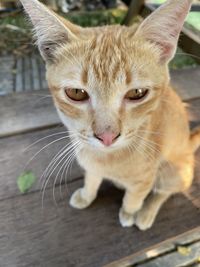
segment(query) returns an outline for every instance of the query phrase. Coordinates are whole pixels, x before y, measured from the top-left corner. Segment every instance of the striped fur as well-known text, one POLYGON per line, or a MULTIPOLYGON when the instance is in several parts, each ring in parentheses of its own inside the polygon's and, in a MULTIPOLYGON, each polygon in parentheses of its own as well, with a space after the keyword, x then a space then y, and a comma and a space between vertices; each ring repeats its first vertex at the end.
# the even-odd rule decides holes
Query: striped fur
POLYGON ((188 117, 183 104, 171 87, 169 81, 168 63, 174 55, 180 31, 191 4, 190 0, 169 0, 138 27, 107 26, 95 28, 81 28, 70 23, 54 14, 36 0, 21 0, 34 25, 37 37, 37 41, 47 65, 47 80, 57 109, 62 121, 75 135, 71 140, 80 144, 80 152, 77 148, 77 160, 86 172, 84 187, 76 191, 72 196, 70 202, 72 206, 80 209, 89 206, 96 196, 99 186, 105 177, 126 190, 119 216, 121 225, 125 227, 135 224, 142 230, 150 228, 162 204, 173 194, 188 189, 192 182, 194 166, 194 151, 200 143, 199 130, 194 131, 190 137, 188 117), (65 88, 76 88, 85 90, 91 98, 85 102, 74 102, 67 98, 65 88), (148 88, 148 96, 141 101, 135 102, 128 101, 123 98, 130 89, 148 88), (106 147, 93 135, 106 132, 120 133, 120 137, 110 147, 106 147))

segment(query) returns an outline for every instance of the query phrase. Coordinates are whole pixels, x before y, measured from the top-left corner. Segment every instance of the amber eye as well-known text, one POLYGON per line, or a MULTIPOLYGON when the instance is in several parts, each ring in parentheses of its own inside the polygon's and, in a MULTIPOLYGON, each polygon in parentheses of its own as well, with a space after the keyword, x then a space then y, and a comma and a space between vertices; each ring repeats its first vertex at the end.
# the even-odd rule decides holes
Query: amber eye
POLYGON ((125 96, 125 100, 126 99, 134 101, 139 100, 145 97, 147 94, 149 90, 147 89, 133 89, 129 91, 128 91, 125 96))
POLYGON ((81 89, 72 88, 69 88, 65 89, 66 96, 67 95, 71 100, 76 101, 84 101, 89 99, 89 95, 88 94, 85 90, 81 89))

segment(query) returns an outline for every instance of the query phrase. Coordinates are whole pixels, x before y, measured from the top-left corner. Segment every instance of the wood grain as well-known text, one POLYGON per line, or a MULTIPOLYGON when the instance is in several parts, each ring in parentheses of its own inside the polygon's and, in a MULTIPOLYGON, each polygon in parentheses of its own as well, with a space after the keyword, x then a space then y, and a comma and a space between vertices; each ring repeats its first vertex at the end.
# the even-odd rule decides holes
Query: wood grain
POLYGON ((52 100, 48 91, 39 91, 35 92, 33 91, 29 93, 10 94, 12 95, 2 96, 0 99, 0 137, 12 135, 50 126, 56 125, 60 123, 60 121, 58 117, 54 106, 53 105, 52 100))
MULTIPOLYGON (((130 267, 139 266, 142 264, 146 264, 153 261, 156 267, 158 262, 159 264, 160 262, 160 258, 165 257, 165 255, 169 255, 175 252, 177 252, 178 247, 182 246, 189 248, 190 253, 192 249, 191 246, 195 243, 199 243, 200 245, 200 226, 196 228, 186 232, 174 238, 168 239, 166 241, 159 243, 159 244, 145 250, 145 249, 137 253, 131 255, 125 258, 123 258, 117 261, 110 263, 103 267, 130 267)), ((170 261, 171 266, 175 267, 172 261, 170 261)), ((165 265, 158 265, 160 267, 165 267, 165 265)), ((180 255, 175 254, 179 257, 180 255)), ((191 267, 196 267, 196 265, 194 266, 191 267)), ((191 258, 191 255, 187 255, 190 256, 191 258)), ((184 266, 186 267, 185 263, 184 266)))
POLYGON ((15 63, 14 56, 1 56, 0 63, 0 94, 1 96, 6 94, 8 93, 12 93, 14 89, 13 76, 13 71, 15 63))
POLYGON ((172 84, 182 99, 186 101, 191 99, 194 98, 200 97, 200 67, 195 68, 189 69, 175 70, 171 71, 171 76, 172 84))
MULTIPOLYGON (((55 141, 59 138, 65 137, 69 133, 54 135, 67 130, 63 127, 58 127, 50 129, 34 132, 29 133, 0 139, 0 199, 8 198, 13 197, 20 194, 16 181, 18 176, 25 170, 31 170, 38 177, 38 181, 32 189, 31 191, 41 190, 44 179, 44 177, 40 182, 39 179, 50 162, 53 158, 64 146, 69 145, 69 137, 56 142, 55 141), (25 149, 36 141, 47 136, 53 134, 53 136, 42 140, 34 145, 29 150, 25 151, 25 149), (45 148, 34 158, 34 155, 44 147, 48 145, 51 142, 55 142, 54 143, 49 146, 45 148), (34 159, 29 162, 32 158, 34 159)), ((64 183, 64 176, 69 181, 75 178, 80 177, 83 173, 76 162, 75 162, 73 166, 68 173, 64 175, 63 180, 64 183)), ((50 178, 47 188, 52 187, 54 182, 56 172, 58 172, 64 161, 61 161, 50 178)), ((62 175, 62 171, 58 178, 57 184, 59 184, 62 175)), ((53 165, 56 167, 57 163, 53 165)))
POLYGON ((136 266, 141 267, 158 267, 162 266, 167 267, 176 267, 187 266, 191 265, 194 266, 193 264, 196 262, 200 255, 200 242, 197 242, 187 247, 189 252, 187 253, 190 255, 183 255, 176 251, 152 260, 142 264, 139 264, 136 266))
MULTIPOLYGON (((45 194, 44 209, 41 208, 41 195, 38 193, 33 193, 22 196, 0 201, 0 226, 1 236, 0 251, 1 255, 0 260, 0 266, 8 267, 27 267, 31 266, 66 267, 74 266, 79 267, 99 267, 149 247, 167 239, 178 235, 198 226, 200 222, 199 212, 187 198, 182 195, 178 195, 172 198, 165 204, 158 217, 155 224, 152 229, 145 232, 141 232, 134 227, 129 229, 124 229, 119 225, 118 218, 118 212, 122 200, 123 192, 116 189, 112 186, 108 184, 104 184, 101 188, 97 199, 92 206, 83 211, 78 211, 70 208, 68 204, 69 196, 59 201, 59 187, 56 188, 57 207, 53 201, 52 190, 48 189, 45 194), (187 220, 184 219, 187 213, 187 220)), ((71 192, 81 186, 82 182, 78 181, 68 185, 68 188, 71 192)))

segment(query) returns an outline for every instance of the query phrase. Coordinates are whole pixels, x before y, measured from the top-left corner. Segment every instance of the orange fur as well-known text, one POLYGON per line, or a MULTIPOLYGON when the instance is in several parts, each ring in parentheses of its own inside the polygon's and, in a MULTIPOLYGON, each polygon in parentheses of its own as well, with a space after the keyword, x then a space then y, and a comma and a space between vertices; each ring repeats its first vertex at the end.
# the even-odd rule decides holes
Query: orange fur
MULTIPOLYGON (((56 29, 60 28, 60 32, 66 31, 66 38, 59 43, 58 32, 49 29, 49 37, 47 32, 45 37, 54 44, 54 50, 45 50, 44 39, 38 32, 38 43, 42 50, 42 54, 47 63, 47 78, 59 115, 64 123, 75 135, 71 140, 80 144, 76 149, 78 162, 86 171, 84 187, 75 191, 69 203, 75 208, 85 208, 95 199, 99 186, 104 178, 109 179, 126 190, 119 216, 122 226, 130 226, 135 223, 142 231, 151 226, 162 204, 170 195, 188 189, 192 182, 194 165, 194 151, 200 143, 200 131, 197 130, 190 134, 188 119, 183 103, 170 86, 169 81, 168 63, 172 57, 176 48, 178 36, 191 3, 189 0, 169 0, 137 28, 117 26, 119 25, 83 29, 61 19, 52 13, 52 23, 48 15, 48 25, 61 22, 56 29), (67 98, 64 90, 69 87, 86 90, 90 97, 89 101, 82 103, 74 103, 67 98), (125 100, 124 95, 133 88, 147 88, 149 92, 148 96, 141 102, 130 102, 125 100), (116 134, 120 132, 120 137, 110 147, 106 147, 93 135, 106 132, 110 131, 116 134), (168 27, 177 19, 177 13, 181 16, 173 26, 168 27)), ((34 21, 37 10, 40 6, 40 16, 46 17, 47 10, 35 0, 21 0, 31 18, 36 29, 45 27, 43 22, 34 21)))

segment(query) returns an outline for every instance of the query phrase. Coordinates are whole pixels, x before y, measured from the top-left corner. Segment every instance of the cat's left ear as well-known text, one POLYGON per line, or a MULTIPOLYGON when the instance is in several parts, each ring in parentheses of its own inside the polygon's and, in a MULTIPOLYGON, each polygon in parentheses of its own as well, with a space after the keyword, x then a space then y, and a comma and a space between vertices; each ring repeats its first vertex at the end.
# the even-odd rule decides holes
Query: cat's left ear
POLYGON ((175 53, 177 47, 178 39, 186 17, 191 7, 192 0, 167 0, 167 1, 142 22, 135 34, 136 37, 141 37, 146 40, 154 44, 159 48, 160 52, 160 59, 162 63, 168 63, 173 57, 175 53))
POLYGON ((20 0, 34 27, 34 30, 38 46, 41 54, 45 61, 49 62, 54 60, 54 55, 56 50, 59 46, 68 42, 71 42, 78 39, 79 32, 82 31, 81 27, 75 25, 64 19, 60 17, 55 13, 47 8, 47 7, 37 0, 20 0))

